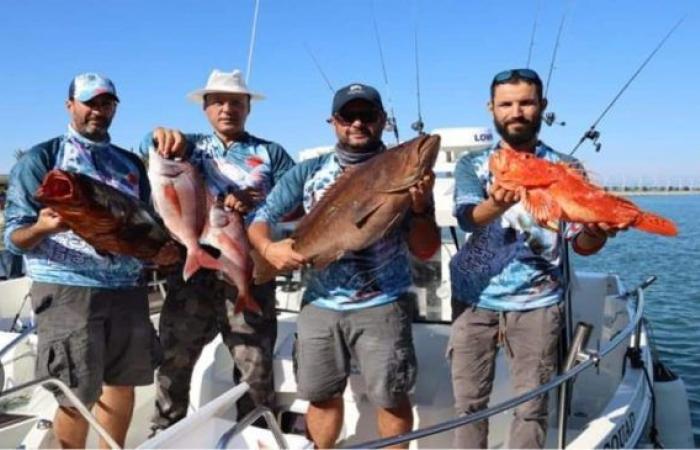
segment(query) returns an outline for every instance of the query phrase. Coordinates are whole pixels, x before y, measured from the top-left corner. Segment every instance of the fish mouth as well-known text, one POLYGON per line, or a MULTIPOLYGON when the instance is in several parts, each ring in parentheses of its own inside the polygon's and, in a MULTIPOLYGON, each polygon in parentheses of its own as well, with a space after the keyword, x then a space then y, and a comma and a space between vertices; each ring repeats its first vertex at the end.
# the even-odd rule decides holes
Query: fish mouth
POLYGON ((50 172, 47 176, 47 178, 37 194, 37 198, 41 200, 56 200, 60 199, 71 198, 74 192, 73 182, 67 175, 56 172, 50 172))

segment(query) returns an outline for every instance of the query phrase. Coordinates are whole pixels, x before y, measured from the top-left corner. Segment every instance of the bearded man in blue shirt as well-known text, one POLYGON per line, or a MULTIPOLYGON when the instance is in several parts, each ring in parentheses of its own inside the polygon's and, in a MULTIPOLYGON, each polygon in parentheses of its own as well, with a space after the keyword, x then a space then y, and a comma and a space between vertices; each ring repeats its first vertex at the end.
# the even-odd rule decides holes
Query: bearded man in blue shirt
MULTIPOLYGON (((489 169, 489 157, 501 147, 529 153, 554 163, 560 161, 580 167, 574 158, 557 152, 537 139, 547 101, 542 95, 542 81, 532 69, 514 69, 498 73, 492 81, 489 108, 501 141, 492 148, 479 152, 466 154, 458 161, 455 173, 454 213, 462 229, 471 235, 450 263, 452 294, 453 323, 448 353, 452 363, 452 378, 456 411, 461 414, 477 412, 487 406, 493 383, 497 347, 502 346, 510 360, 509 369, 516 396, 547 383, 557 366, 557 347, 563 324, 563 293, 562 248, 565 234, 541 227, 519 202, 519 194, 495 183, 489 169)), ((542 448, 545 442, 547 419, 547 396, 543 395, 515 407, 507 448, 542 448)), ((601 250, 608 237, 619 231, 608 223, 571 225, 566 232, 576 253, 589 255, 601 250)), ((455 432, 455 448, 486 448, 488 444, 488 421, 484 420, 458 428, 455 432)))

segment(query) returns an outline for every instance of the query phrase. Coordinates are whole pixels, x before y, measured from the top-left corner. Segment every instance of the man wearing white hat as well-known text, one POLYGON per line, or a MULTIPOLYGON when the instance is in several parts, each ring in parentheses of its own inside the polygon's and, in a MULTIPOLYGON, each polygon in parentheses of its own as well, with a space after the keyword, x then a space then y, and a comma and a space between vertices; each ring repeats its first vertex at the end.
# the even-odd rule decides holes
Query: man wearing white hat
MULTIPOLYGON (((168 294, 160 318, 160 336, 165 356, 158 373, 158 391, 153 426, 154 431, 166 428, 184 417, 187 412, 192 371, 203 347, 220 332, 234 359, 234 381, 246 381, 250 386, 249 396, 238 401, 238 412, 241 417, 258 405, 272 406, 274 391, 272 371, 272 354, 276 337, 275 282, 253 287, 253 295, 262 310, 262 316, 248 311, 237 315, 232 313, 236 290, 208 270, 200 270, 185 284, 176 270, 169 279, 168 294)), ((189 94, 188 99, 201 104, 214 132, 209 134, 184 134, 177 130, 158 128, 146 136, 140 148, 143 155, 154 145, 162 156, 186 158, 200 169, 204 176, 207 187, 213 195, 226 195, 225 205, 244 214, 253 211, 285 172, 294 165, 294 161, 280 145, 248 134, 245 130, 245 123, 250 111, 251 101, 265 98, 248 89, 239 70, 228 72, 213 70, 205 87, 189 94)))

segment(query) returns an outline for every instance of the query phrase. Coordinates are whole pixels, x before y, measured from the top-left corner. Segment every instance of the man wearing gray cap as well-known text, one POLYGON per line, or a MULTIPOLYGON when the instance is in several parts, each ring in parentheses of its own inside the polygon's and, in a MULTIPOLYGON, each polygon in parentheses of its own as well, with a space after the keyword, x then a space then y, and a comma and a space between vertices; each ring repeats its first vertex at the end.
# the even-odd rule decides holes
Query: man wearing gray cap
MULTIPOLYGON (((334 448, 343 423, 343 395, 350 371, 350 354, 356 359, 367 387, 367 395, 377 409, 377 424, 380 435, 386 437, 411 431, 413 421, 412 410, 408 394, 414 383, 417 369, 411 329, 413 299, 408 290, 411 285, 409 254, 430 257, 439 246, 439 234, 432 207, 432 187, 435 175, 428 175, 411 188, 411 209, 405 221, 368 248, 347 254, 323 269, 309 269, 303 305, 298 318, 294 360, 298 396, 310 402, 305 423, 317 448, 334 448)), ((300 204, 308 213, 345 169, 370 159, 386 149, 381 139, 386 116, 378 90, 356 82, 337 91, 333 100, 331 122, 337 138, 334 152, 305 161, 292 169, 280 180, 256 214, 249 231, 251 242, 266 260, 280 270, 297 269, 305 263, 304 257, 292 249, 292 239, 272 242, 269 228, 300 204)))
MULTIPOLYGON (((69 229, 56 212, 37 203, 34 194, 48 171, 56 169, 81 173, 144 201, 150 201, 150 189, 144 166, 137 156, 112 144, 108 132, 119 101, 114 84, 106 77, 91 72, 75 76, 70 85, 66 105, 70 118, 67 133, 32 147, 12 169, 9 180, 4 241, 8 250, 25 256, 28 275, 32 280, 31 299, 36 321, 38 338, 37 377, 51 376, 65 382, 88 408, 93 406, 97 419, 119 445, 123 446, 131 418, 134 401, 134 386, 151 384, 157 356, 160 352, 148 312, 147 291, 142 282, 142 262, 132 257, 101 254, 69 229)), ((89 424, 60 392, 55 392, 59 406, 52 426, 63 448, 84 448, 89 424)), ((161 263, 174 263, 177 255, 162 255, 155 259, 161 263)), ((103 448, 108 444, 100 441, 103 448)))
MULTIPOLYGON (((166 428, 187 415, 192 372, 204 346, 221 333, 234 361, 233 379, 237 382, 247 382, 251 389, 238 403, 238 416, 242 417, 259 405, 272 407, 274 399, 273 352, 277 333, 275 281, 251 288, 252 294, 262 310, 262 315, 246 310, 241 314, 233 314, 233 303, 237 295, 236 289, 217 277, 213 271, 202 269, 186 282, 182 280, 181 271, 175 271, 168 279, 168 294, 161 313, 159 329, 165 357, 158 371, 158 388, 155 413, 152 426, 154 431, 166 428)), ((256 137, 246 132, 245 123, 250 112, 251 100, 259 100, 265 97, 248 89, 239 70, 228 72, 213 70, 205 87, 192 92, 188 97, 201 105, 213 129, 209 134, 183 134, 179 131, 159 128, 145 137, 140 150, 145 155, 153 145, 162 156, 186 158, 202 172, 208 190, 213 197, 225 194, 225 206, 246 215, 255 209, 284 173, 295 164, 293 160, 279 144, 256 137)))

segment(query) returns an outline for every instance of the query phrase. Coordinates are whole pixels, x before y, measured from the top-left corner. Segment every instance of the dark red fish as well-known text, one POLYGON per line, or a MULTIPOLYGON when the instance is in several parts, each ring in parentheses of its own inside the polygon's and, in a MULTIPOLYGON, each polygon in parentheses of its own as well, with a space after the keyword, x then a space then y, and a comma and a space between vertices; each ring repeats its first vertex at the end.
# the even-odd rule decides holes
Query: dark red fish
POLYGON ((130 256, 145 260, 152 260, 164 245, 172 241, 170 235, 147 204, 108 185, 81 174, 54 169, 46 174, 42 184, 36 192, 36 199, 45 206, 52 208, 73 231, 101 253, 110 253, 130 256))
POLYGON ((302 218, 292 237, 294 241, 294 249, 309 259, 315 267, 323 267, 340 258, 348 251, 356 251, 369 247, 400 222, 411 205, 409 189, 431 170, 436 160, 440 145, 440 137, 436 135, 424 135, 385 151, 365 162, 346 169, 308 214, 302 218))

